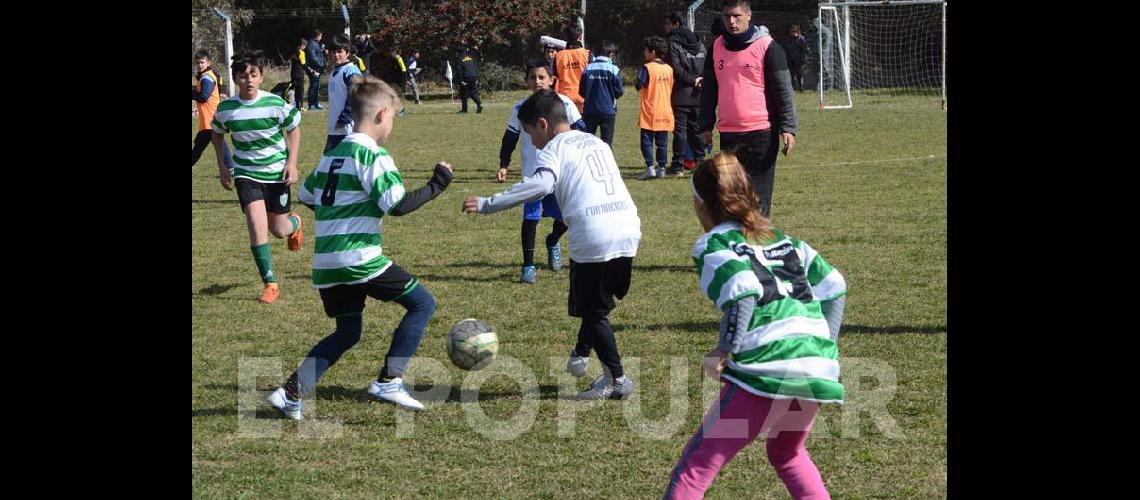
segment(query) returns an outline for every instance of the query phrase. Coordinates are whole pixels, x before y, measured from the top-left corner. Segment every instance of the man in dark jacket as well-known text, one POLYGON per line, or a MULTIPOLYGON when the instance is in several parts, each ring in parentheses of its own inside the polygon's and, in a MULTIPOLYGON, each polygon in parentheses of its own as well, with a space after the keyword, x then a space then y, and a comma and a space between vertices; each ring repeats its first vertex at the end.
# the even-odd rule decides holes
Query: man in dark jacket
POLYGON ((473 50, 468 49, 461 52, 461 58, 458 68, 457 76, 460 84, 460 95, 462 106, 459 113, 467 113, 467 102, 468 98, 472 99, 477 106, 477 113, 482 113, 483 107, 478 92, 478 69, 473 50))
POLYGON ((326 62, 324 45, 321 42, 323 35, 319 29, 315 29, 313 35, 306 47, 306 67, 308 71, 310 80, 309 97, 309 109, 324 109, 319 104, 319 97, 320 79, 325 67, 326 62))
POLYGON ((668 175, 679 177, 683 177, 682 162, 688 149, 692 149, 693 159, 699 162, 704 157, 705 145, 698 129, 699 95, 706 52, 698 37, 690 30, 682 25, 683 21, 681 12, 672 12, 665 17, 664 28, 669 45, 668 63, 673 69, 673 78, 674 84, 671 99, 675 122, 672 159, 668 175))
POLYGON ((795 96, 783 48, 772 39, 766 28, 752 25, 750 2, 746 0, 723 0, 721 9, 726 33, 717 38, 705 62, 700 100, 699 126, 709 141, 714 127, 719 130, 721 150, 736 152, 759 198, 761 214, 770 218, 775 165, 781 139, 784 143, 783 154, 789 154, 796 143, 797 119, 794 103, 795 96), (753 77, 760 76, 760 82, 753 77))

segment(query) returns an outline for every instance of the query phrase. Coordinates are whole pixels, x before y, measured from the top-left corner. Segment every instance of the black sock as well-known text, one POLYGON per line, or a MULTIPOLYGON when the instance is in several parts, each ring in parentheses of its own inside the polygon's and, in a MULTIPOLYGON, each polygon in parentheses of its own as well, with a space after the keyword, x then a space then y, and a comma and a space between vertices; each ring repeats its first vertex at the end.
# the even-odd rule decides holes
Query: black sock
POLYGON ((614 380, 622 377, 624 373, 612 328, 607 317, 582 317, 582 328, 592 329, 590 342, 594 348, 599 359, 606 368, 614 380))
POLYGON ((556 245, 561 237, 569 229, 561 219, 555 219, 552 225, 552 232, 546 236, 545 243, 548 248, 556 245))
POLYGON ((288 400, 297 401, 301 399, 300 390, 297 378, 297 374, 295 371, 283 385, 288 400))
POLYGON ((534 251, 538 221, 536 220, 524 220, 521 227, 521 239, 523 254, 523 266, 534 266, 534 251))

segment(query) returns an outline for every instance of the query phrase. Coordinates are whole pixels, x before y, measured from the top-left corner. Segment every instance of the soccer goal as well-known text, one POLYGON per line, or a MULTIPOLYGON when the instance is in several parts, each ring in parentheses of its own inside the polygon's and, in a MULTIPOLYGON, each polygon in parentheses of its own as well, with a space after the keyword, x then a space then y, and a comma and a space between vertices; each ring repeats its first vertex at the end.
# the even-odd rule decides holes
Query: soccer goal
POLYGON ((819 3, 817 16, 807 34, 806 66, 816 74, 805 77, 805 82, 815 82, 819 95, 821 109, 852 108, 857 101, 888 102, 898 96, 928 96, 946 110, 946 69, 945 65, 946 17, 946 2, 941 0, 851 1, 819 3))

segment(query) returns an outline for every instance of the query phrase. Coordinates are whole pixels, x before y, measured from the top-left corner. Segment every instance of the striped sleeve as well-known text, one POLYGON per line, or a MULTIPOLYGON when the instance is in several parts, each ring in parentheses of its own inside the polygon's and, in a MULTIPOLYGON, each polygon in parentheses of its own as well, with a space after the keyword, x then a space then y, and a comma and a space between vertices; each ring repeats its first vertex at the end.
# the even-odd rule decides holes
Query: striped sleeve
POLYGON ((758 298, 762 296, 762 287, 751 267, 749 257, 738 255, 731 245, 744 242, 743 236, 732 230, 731 232, 711 234, 704 242, 703 248, 694 248, 694 255, 700 274, 700 285, 703 292, 719 309, 723 309, 746 297, 753 296, 758 298))
POLYGON ((807 242, 797 241, 796 243, 801 247, 805 255, 807 278, 815 298, 822 301, 834 300, 847 294, 845 278, 815 250, 807 242))
POLYGON ((211 123, 211 127, 214 132, 221 134, 225 134, 229 132, 225 124, 221 119, 223 115, 221 112, 217 112, 214 117, 211 123))
POLYGON ((391 156, 385 153, 375 156, 371 163, 357 162, 363 167, 359 175, 362 186, 369 196, 369 198, 384 214, 388 214, 392 208, 402 201, 406 193, 402 178, 391 156))
POLYGON ((299 126, 301 119, 301 114, 296 107, 286 103, 280 108, 283 112, 281 124, 281 129, 286 132, 291 131, 299 126))

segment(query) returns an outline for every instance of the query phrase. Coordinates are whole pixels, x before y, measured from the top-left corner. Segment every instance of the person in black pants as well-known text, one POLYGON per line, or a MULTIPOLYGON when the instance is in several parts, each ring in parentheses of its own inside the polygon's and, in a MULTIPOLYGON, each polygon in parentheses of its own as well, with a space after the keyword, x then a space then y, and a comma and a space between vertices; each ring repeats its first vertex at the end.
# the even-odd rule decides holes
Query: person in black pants
POLYGON ((482 113, 483 108, 478 91, 478 69, 473 50, 468 49, 462 52, 462 57, 458 67, 458 77, 460 84, 460 95, 462 106, 459 113, 467 113, 468 104, 467 103, 468 98, 474 101, 477 107, 477 113, 482 113))
POLYGON ((308 105, 309 109, 323 109, 319 102, 320 79, 325 67, 326 62, 324 45, 321 42, 323 35, 319 29, 314 31, 312 39, 307 42, 306 51, 306 66, 310 81, 310 85, 308 97, 308 105))
POLYGON ((602 43, 602 52, 591 60, 584 71, 579 90, 584 99, 583 117, 588 133, 595 134, 600 126, 602 140, 612 148, 617 107, 617 99, 623 95, 624 91, 620 70, 612 61, 617 46, 612 42, 607 40, 602 43))
POLYGON ((705 61, 700 98, 699 126, 708 142, 714 128, 720 131, 721 150, 734 152, 745 169, 760 201, 760 214, 770 218, 775 168, 780 142, 785 143, 782 152, 786 156, 795 146, 798 121, 795 108, 795 97, 784 49, 770 37, 767 28, 751 25, 751 9, 749 0, 725 0, 722 5, 725 33, 714 40, 713 47, 705 61), (748 76, 748 68, 763 68, 759 81, 748 76), (719 85, 723 79, 735 79, 737 86, 719 85))
POLYGON ((672 12, 665 17, 664 27, 669 45, 668 63, 672 67, 674 84, 671 99, 675 122, 672 160, 667 174, 671 176, 683 177, 682 165, 687 149, 692 149, 694 164, 699 164, 703 159, 705 151, 705 144, 698 130, 699 96, 702 73, 707 52, 697 36, 690 30, 682 25, 682 16, 680 12, 672 12))
POLYGON ((298 109, 303 109, 301 103, 305 97, 305 85, 304 81, 306 76, 306 62, 305 49, 308 41, 301 37, 298 46, 295 51, 290 60, 290 75, 292 90, 292 96, 289 100, 291 105, 298 109))

